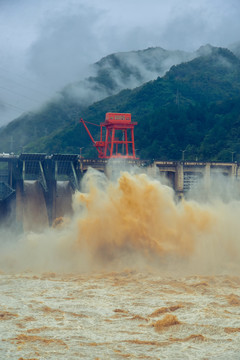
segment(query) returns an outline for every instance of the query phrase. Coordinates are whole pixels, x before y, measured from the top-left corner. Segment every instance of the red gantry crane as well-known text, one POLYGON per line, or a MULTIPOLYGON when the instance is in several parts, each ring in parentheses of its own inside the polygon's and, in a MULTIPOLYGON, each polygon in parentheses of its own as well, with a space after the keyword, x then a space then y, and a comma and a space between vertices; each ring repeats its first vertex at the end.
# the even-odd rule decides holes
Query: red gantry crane
POLYGON ((116 158, 121 158, 136 159, 136 154, 134 138, 134 126, 138 124, 135 122, 131 122, 131 113, 106 113, 105 122, 99 125, 91 123, 85 121, 81 118, 80 122, 83 124, 93 144, 96 148, 98 152, 98 157, 103 159, 116 158), (95 141, 92 136, 86 124, 87 123, 97 126, 100 126, 100 141, 95 141), (104 133, 105 131, 105 140, 103 140, 104 133))

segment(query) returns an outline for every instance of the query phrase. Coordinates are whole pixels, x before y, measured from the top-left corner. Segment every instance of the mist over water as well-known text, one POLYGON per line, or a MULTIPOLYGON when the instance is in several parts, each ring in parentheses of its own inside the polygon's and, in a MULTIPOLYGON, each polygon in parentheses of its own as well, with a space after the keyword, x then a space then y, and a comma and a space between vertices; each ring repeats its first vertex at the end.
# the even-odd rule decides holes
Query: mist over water
MULTIPOLYGON (((159 179, 152 179, 138 169, 129 169, 122 172, 111 164, 108 169, 108 178, 100 172, 90 169, 85 175, 81 184, 82 192, 76 192, 73 197, 73 214, 57 220, 52 228, 48 227, 47 214, 43 197, 38 184, 26 184, 26 192, 30 191, 24 203, 24 233, 5 237, 3 229, 1 237, 0 269, 4 271, 20 271, 27 270, 36 271, 79 272, 106 270, 119 270, 129 267, 140 270, 152 268, 157 271, 209 274, 216 273, 234 273, 239 274, 240 248, 239 229, 240 201, 235 200, 230 196, 235 190, 231 182, 228 199, 226 199, 227 187, 225 182, 224 200, 216 193, 203 202, 205 189, 200 187, 196 193, 201 201, 193 200, 177 201, 173 190, 159 179)), ((71 195, 67 186, 61 186, 63 190, 71 195)), ((71 208, 68 199, 66 207, 71 208)))

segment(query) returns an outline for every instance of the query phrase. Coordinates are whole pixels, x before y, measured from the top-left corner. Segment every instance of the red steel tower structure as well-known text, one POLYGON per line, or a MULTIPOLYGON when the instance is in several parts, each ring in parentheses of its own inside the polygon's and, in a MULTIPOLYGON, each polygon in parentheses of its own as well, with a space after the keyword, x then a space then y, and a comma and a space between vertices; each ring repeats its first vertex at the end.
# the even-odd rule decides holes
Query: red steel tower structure
POLYGON ((103 159, 116 158, 121 158, 136 159, 136 154, 134 138, 134 126, 138 124, 135 122, 131 122, 131 113, 106 113, 105 122, 99 125, 93 124, 94 125, 100 126, 100 141, 95 141, 92 136, 87 126, 85 121, 82 119, 79 121, 83 123, 86 130, 98 152, 98 157, 103 159), (103 139, 105 131, 105 141, 103 139))

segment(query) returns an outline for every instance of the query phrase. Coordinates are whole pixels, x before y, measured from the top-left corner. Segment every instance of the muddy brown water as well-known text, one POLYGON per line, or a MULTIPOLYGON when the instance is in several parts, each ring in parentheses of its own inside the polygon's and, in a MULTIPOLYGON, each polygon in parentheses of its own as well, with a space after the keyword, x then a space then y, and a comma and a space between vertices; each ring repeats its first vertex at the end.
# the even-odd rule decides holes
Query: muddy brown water
POLYGON ((79 275, 73 274, 61 275, 50 273, 35 275, 30 273, 9 275, 0 274, 1 293, 0 298, 0 353, 2 359, 161 359, 239 359, 240 327, 240 306, 230 299, 240 299, 240 278, 233 276, 191 276, 179 278, 127 270, 118 272, 79 275))

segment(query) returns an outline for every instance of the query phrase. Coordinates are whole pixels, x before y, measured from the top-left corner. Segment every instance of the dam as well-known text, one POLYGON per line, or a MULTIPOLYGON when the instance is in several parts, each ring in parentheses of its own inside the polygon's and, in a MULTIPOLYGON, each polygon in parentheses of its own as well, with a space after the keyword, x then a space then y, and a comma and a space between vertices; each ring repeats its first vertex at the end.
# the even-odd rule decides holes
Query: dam
MULTIPOLYGON (((51 155, 43 154, 33 154, 23 153, 19 155, 2 153, 0 156, 0 224, 7 226, 12 223, 17 223, 26 230, 39 229, 39 231, 47 225, 52 225, 55 220, 65 215, 71 215, 72 211, 72 196, 75 191, 80 189, 81 178, 88 169, 92 168, 104 173, 109 177, 108 159, 88 159, 84 158, 80 155, 68 154, 55 154, 51 155)), ((211 182, 211 177, 215 174, 221 174, 233 180, 240 181, 240 164, 231 162, 199 162, 177 161, 166 161, 131 159, 120 160, 121 167, 135 166, 143 172, 154 178, 159 178, 160 175, 167 179, 168 184, 174 189, 176 196, 181 197, 186 195, 191 190, 201 181, 207 186, 211 182)), ((112 160, 117 163, 118 159, 112 160)))

